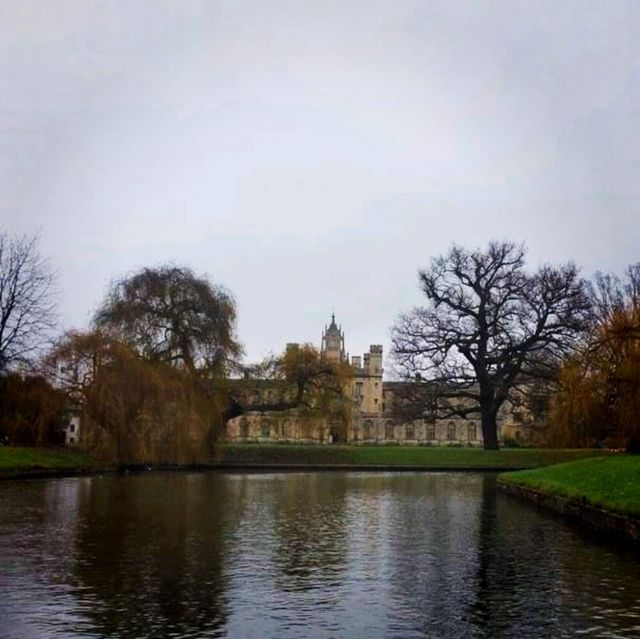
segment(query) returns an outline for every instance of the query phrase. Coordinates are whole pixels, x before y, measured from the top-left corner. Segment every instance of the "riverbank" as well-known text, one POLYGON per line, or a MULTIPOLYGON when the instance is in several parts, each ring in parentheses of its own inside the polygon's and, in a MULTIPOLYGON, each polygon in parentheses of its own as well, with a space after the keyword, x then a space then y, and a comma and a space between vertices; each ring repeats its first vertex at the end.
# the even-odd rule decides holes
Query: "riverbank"
POLYGON ((575 460, 607 453, 592 450, 532 449, 505 449, 498 451, 487 451, 477 448, 404 446, 288 445, 237 444, 222 446, 220 464, 225 467, 285 468, 290 467, 376 469, 440 470, 465 471, 471 470, 498 471, 531 468, 575 460))
POLYGON ((0 478, 11 478, 45 476, 83 474, 87 473, 98 472, 104 469, 104 465, 84 453, 64 448, 16 447, 0 446, 0 478))
POLYGON ((592 458, 553 466, 504 474, 499 477, 499 486, 504 490, 573 519, 578 520, 598 529, 619 533, 636 541, 640 540, 640 456, 622 455, 592 458))
POLYGON ((550 467, 504 474, 499 478, 499 482, 518 486, 546 494, 565 498, 621 514, 640 516, 640 456, 619 454, 605 457, 598 457, 560 464, 550 467))
MULTIPOLYGON (((533 468, 604 454, 602 451, 582 450, 510 449, 498 451, 486 451, 475 448, 419 447, 407 446, 348 446, 238 444, 220 446, 216 457, 209 462, 182 466, 168 465, 151 467, 158 469, 216 468, 229 469, 318 470, 388 470, 499 471, 533 468)), ((67 449, 0 447, 0 478, 10 478, 80 474, 118 470, 103 464, 83 453, 67 449)), ((149 468, 147 464, 140 464, 138 468, 149 468)))

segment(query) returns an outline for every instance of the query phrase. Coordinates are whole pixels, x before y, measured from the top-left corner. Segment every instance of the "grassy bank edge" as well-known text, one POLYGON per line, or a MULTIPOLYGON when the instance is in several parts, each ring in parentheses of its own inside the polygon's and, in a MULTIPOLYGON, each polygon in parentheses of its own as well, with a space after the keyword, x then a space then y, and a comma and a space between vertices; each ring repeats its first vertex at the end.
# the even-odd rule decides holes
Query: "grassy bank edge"
POLYGON ((580 504, 584 504, 613 513, 636 517, 640 517, 640 456, 617 454, 605 457, 595 457, 532 469, 503 473, 498 478, 498 482, 512 485, 547 495, 564 498, 580 504))
POLYGON ((14 447, 0 446, 0 477, 11 477, 17 475, 31 474, 35 475, 42 474, 98 472, 106 466, 85 453, 74 450, 62 448, 14 447))
MULTIPOLYGON (((331 469, 392 470, 396 469, 415 470, 489 470, 494 471, 530 468, 601 454, 601 451, 578 450, 510 449, 497 452, 471 448, 447 448, 403 446, 329 446, 286 444, 222 444, 212 459, 182 466, 151 464, 152 468, 216 468, 331 469)), ((29 476, 39 476, 45 474, 96 472, 113 469, 77 450, 68 449, 0 447, 0 477, 29 476)))
POLYGON ((592 450, 506 449, 499 451, 486 451, 477 448, 447 447, 332 445, 334 446, 267 444, 230 444, 220 447, 220 461, 223 466, 240 466, 245 465, 258 466, 331 466, 404 468, 455 469, 464 470, 468 469, 505 470, 531 468, 573 460, 606 453, 592 450))

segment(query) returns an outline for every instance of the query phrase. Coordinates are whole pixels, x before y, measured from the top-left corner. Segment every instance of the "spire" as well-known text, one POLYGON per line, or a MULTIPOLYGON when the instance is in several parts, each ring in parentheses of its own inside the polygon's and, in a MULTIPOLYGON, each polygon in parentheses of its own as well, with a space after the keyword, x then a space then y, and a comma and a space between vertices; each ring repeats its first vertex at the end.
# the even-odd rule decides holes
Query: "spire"
POLYGON ((335 318, 335 310, 333 310, 331 316, 331 323, 327 328, 325 325, 325 330, 322 336, 321 347, 321 353, 328 358, 337 361, 344 361, 345 357, 344 339, 344 335, 341 329, 337 326, 335 318))

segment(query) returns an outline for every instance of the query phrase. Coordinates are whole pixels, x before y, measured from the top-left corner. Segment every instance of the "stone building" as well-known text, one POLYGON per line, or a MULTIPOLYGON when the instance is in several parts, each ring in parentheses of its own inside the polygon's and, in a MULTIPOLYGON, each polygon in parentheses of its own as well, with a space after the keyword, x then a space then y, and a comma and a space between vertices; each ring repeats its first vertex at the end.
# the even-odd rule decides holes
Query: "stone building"
POLYGON ((80 439, 81 417, 79 410, 75 409, 70 412, 67 422, 64 426, 64 437, 66 446, 73 446, 79 443, 80 439))
MULTIPOLYGON (((322 332, 320 355, 333 362, 350 364, 353 371, 345 390, 353 403, 352 416, 346 429, 338 427, 327 419, 299 420, 292 411, 274 412, 250 411, 229 421, 226 426, 226 440, 233 442, 275 442, 328 444, 332 443, 417 445, 482 446, 482 436, 479 419, 447 418, 420 419, 407 422, 398 419, 393 412, 394 399, 404 382, 383 381, 383 347, 377 344, 371 345, 367 353, 349 358, 345 348, 345 334, 332 315, 330 324, 322 332)), ((506 405, 498 418, 500 439, 504 434, 527 433, 527 426, 531 420, 525 412, 513 410, 506 405)), ((278 393, 277 383, 259 379, 251 390, 254 396, 268 401, 278 393)))

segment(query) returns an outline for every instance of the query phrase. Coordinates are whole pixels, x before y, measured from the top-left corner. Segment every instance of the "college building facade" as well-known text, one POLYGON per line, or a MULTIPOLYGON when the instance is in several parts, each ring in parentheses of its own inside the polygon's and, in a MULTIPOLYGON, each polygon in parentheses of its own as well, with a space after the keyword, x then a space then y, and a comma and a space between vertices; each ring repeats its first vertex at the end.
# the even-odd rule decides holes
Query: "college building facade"
MULTIPOLYGON (((332 424, 329 418, 300 419, 294 411, 249 411, 228 421, 225 428, 225 438, 228 442, 245 443, 308 443, 323 444, 342 443, 365 445, 481 446, 483 442, 479 419, 463 418, 401 420, 393 410, 395 400, 405 382, 384 381, 383 376, 383 349, 381 345, 371 345, 366 354, 349 358, 345 350, 345 337, 341 327, 337 325, 334 314, 322 334, 320 352, 322 357, 337 363, 349 363, 352 371, 345 392, 352 402, 352 414, 346 425, 332 424)), ((530 415, 505 405, 498 418, 499 438, 530 439, 532 419, 530 415)), ((256 399, 268 404, 273 390, 270 385, 257 380, 252 392, 256 399)))

